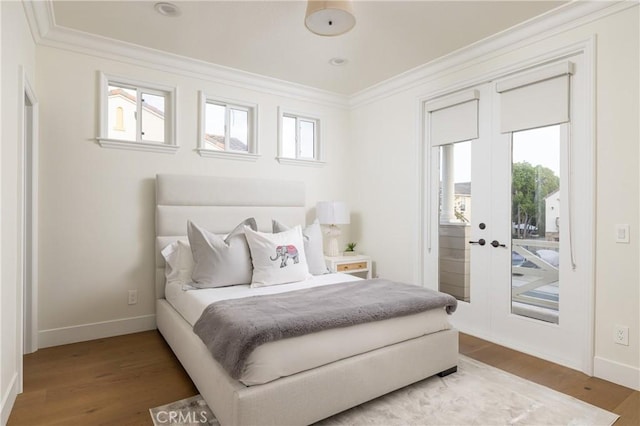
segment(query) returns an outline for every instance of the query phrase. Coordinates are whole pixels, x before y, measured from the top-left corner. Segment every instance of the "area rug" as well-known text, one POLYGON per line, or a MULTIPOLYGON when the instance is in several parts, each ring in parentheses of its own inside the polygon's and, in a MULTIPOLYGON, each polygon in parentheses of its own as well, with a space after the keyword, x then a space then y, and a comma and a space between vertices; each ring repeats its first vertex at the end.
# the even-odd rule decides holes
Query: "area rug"
MULTIPOLYGON (((347 425, 421 426, 438 425, 481 425, 485 426, 498 425, 569 425, 574 426, 611 425, 618 419, 617 415, 576 399, 461 355, 458 366, 458 372, 442 378, 435 376, 383 396, 326 419, 316 424, 320 426, 347 425)), ((155 425, 218 425, 217 421, 200 395, 149 410, 155 425)))

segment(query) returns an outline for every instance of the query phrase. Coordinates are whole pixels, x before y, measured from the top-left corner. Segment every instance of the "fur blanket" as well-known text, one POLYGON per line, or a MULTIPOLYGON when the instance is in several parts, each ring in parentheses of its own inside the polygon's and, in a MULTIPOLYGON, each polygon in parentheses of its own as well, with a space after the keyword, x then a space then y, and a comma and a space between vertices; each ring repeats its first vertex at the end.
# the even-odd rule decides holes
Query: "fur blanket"
POLYGON ((344 327, 418 313, 432 309, 444 309, 450 314, 456 310, 457 300, 450 295, 412 285, 397 283, 381 279, 368 280, 323 286, 277 294, 219 301, 208 306, 194 326, 194 331, 202 340, 215 358, 235 380, 239 378, 252 351, 261 344, 330 329, 344 327))

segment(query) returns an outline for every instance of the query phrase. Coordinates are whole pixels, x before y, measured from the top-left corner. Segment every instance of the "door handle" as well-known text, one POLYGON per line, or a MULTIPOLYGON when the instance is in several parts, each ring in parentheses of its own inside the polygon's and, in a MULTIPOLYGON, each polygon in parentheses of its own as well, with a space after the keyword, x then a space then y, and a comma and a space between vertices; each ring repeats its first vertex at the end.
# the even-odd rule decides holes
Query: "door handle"
POLYGON ((478 241, 469 241, 470 244, 479 244, 480 246, 484 246, 486 243, 487 242, 483 239, 479 239, 478 241))
POLYGON ((506 245, 504 244, 499 243, 497 240, 493 240, 490 244, 495 248, 500 247, 506 247, 506 245))

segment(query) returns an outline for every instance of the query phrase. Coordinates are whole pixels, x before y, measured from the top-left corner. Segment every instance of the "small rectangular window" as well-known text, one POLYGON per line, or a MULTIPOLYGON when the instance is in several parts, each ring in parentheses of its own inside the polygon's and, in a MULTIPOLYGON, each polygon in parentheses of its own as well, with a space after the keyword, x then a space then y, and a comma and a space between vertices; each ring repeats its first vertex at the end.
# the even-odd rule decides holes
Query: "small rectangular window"
POLYGON ((315 121, 309 121, 301 119, 299 120, 300 130, 299 158, 311 159, 315 159, 315 121))
POLYGON ((201 91, 201 135, 198 152, 203 156, 212 157, 251 160, 257 159, 257 143, 255 135, 257 106, 238 102, 209 97, 201 91))
POLYGON ((204 148, 225 151, 225 121, 226 109, 223 105, 219 105, 211 103, 206 103, 205 114, 205 121, 204 148))
POLYGON ((177 148, 173 131, 175 120, 175 89, 137 82, 126 78, 109 76, 101 74, 102 85, 101 120, 100 136, 98 138, 100 145, 104 147, 164 152, 174 152, 177 148))
POLYGON ((247 110, 231 108, 229 110, 230 115, 229 126, 229 145, 228 149, 232 151, 249 152, 248 141, 248 137, 249 115, 247 110))
POLYGON ((280 110, 280 130, 279 153, 278 160, 282 163, 315 165, 311 163, 323 164, 320 157, 320 133, 319 129, 320 121, 318 118, 313 118, 306 115, 288 112, 280 110))
POLYGON ((142 140, 153 142, 165 142, 165 108, 166 96, 163 94, 154 94, 143 91, 141 94, 141 136, 142 140))
POLYGON ((288 158, 296 158, 296 119, 293 117, 284 116, 282 120, 282 148, 281 156, 288 158))

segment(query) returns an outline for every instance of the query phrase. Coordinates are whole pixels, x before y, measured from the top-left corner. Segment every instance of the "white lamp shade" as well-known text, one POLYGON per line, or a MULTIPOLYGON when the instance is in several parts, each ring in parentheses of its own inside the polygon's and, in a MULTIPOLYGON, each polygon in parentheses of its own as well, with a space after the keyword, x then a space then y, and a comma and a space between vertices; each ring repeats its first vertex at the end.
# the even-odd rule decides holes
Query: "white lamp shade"
POLYGON ((350 224, 350 213, 349 209, 345 203, 340 201, 321 201, 316 204, 316 216, 320 223, 321 224, 329 225, 344 224, 350 224))
POLYGON ((356 22, 352 6, 351 1, 324 1, 308 0, 307 9, 305 19, 305 25, 313 33, 324 36, 336 36, 347 32, 353 28, 356 22))

